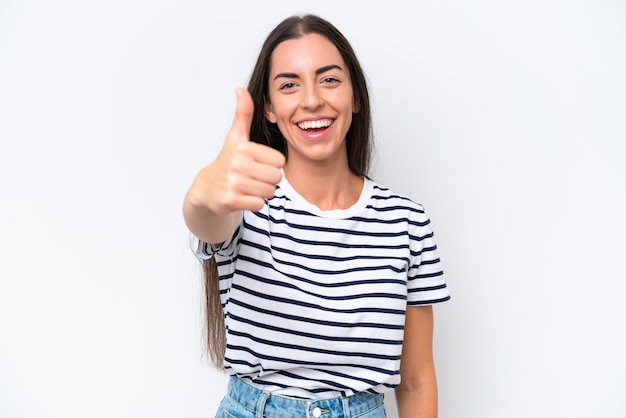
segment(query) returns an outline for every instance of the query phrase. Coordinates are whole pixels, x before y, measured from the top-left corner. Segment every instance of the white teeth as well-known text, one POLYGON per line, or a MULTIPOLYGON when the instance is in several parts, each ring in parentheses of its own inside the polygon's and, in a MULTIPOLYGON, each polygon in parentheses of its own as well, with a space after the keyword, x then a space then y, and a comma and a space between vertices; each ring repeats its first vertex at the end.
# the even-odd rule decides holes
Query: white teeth
POLYGON ((299 128, 304 130, 309 129, 315 129, 324 128, 329 126, 333 123, 331 119, 321 119, 323 120, 309 121, 305 121, 298 124, 299 128))

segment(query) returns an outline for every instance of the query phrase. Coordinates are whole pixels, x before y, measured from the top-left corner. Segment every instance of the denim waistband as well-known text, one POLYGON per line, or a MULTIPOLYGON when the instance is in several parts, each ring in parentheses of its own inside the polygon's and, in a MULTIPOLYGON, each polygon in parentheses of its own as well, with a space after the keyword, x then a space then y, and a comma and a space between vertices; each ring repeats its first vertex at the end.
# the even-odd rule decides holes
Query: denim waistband
POLYGON ((348 418, 357 417, 369 411, 378 407, 383 403, 384 395, 362 392, 346 397, 339 397, 324 399, 309 400, 275 395, 251 385, 236 376, 231 376, 228 385, 228 395, 234 400, 258 416, 281 417, 333 418, 348 418))

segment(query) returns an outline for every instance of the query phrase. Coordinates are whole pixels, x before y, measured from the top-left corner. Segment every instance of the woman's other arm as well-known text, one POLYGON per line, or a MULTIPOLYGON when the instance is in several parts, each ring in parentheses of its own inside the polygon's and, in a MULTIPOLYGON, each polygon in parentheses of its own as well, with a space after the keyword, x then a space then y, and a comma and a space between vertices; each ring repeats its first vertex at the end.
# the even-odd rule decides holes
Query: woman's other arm
POLYGON ((395 394, 398 411, 400 418, 436 418, 438 413, 438 398, 437 383, 432 348, 434 319, 432 306, 407 307, 404 338, 400 370, 401 378, 401 383, 395 390, 395 394))

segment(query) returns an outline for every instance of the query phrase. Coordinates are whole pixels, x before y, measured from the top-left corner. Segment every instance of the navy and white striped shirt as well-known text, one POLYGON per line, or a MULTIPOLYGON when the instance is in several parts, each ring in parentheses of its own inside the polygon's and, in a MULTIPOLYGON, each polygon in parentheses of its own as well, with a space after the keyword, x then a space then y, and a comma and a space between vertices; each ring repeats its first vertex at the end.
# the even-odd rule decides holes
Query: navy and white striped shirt
POLYGON ((306 201, 283 178, 274 195, 259 212, 244 211, 241 222, 231 239, 216 248, 200 241, 197 254, 202 258, 215 257, 218 265, 221 295, 227 329, 226 370, 264 389, 281 395, 314 399, 348 395, 363 391, 382 393, 393 389, 400 381, 399 369, 402 346, 405 310, 407 306, 430 304, 448 300, 449 296, 429 219, 422 206, 393 192, 377 183, 366 179, 360 199, 349 209, 324 211, 306 201))

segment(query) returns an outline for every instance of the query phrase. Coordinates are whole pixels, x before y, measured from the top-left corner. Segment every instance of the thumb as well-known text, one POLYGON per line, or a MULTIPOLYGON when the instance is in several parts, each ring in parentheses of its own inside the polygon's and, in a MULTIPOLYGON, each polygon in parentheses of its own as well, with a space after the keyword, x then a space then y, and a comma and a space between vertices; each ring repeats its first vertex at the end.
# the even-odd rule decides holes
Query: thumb
POLYGON ((248 141, 249 139, 250 129, 254 111, 254 106, 251 95, 247 89, 240 87, 236 89, 236 111, 230 132, 230 136, 242 141, 248 141))

